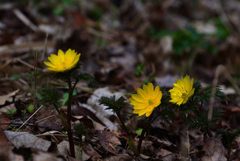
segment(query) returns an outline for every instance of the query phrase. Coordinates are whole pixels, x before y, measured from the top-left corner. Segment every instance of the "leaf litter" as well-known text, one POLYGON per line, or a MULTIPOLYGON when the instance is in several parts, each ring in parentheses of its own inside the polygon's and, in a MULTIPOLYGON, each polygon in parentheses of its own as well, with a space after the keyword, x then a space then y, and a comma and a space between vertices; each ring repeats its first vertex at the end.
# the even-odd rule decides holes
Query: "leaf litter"
MULTIPOLYGON (((70 1, 70 6, 59 3, 58 5, 51 3, 46 6, 45 1, 39 4, 35 1, 29 2, 24 5, 21 3, 4 1, 0 3, 0 56, 0 75, 1 93, 0 101, 1 117, 0 127, 6 133, 1 133, 0 150, 0 157, 9 160, 25 160, 29 159, 20 149, 24 148, 33 154, 32 160, 37 160, 42 157, 46 160, 66 160, 68 153, 65 147, 65 153, 53 150, 48 147, 54 143, 67 142, 62 132, 65 130, 55 112, 49 107, 43 109, 27 122, 22 129, 27 132, 12 132, 5 129, 14 122, 17 127, 21 126, 22 122, 31 116, 29 110, 24 119, 20 110, 26 110, 33 101, 33 78, 31 74, 34 64, 34 50, 38 50, 39 56, 38 67, 45 68, 40 61, 40 56, 45 54, 44 61, 50 53, 55 53, 59 48, 64 49, 72 48, 81 53, 81 59, 85 65, 83 70, 92 74, 99 85, 85 84, 86 89, 78 88, 72 111, 72 125, 82 121, 89 132, 85 140, 83 149, 87 156, 85 160, 137 160, 177 160, 189 158, 200 160, 227 160, 224 152, 227 144, 214 139, 204 140, 201 131, 190 132, 190 156, 182 156, 181 139, 186 130, 182 125, 183 120, 177 116, 174 123, 170 125, 162 120, 158 120, 150 127, 148 136, 143 144, 146 151, 139 158, 134 158, 127 145, 126 136, 120 128, 120 123, 111 111, 107 111, 103 106, 98 104, 97 99, 106 94, 108 96, 121 93, 127 97, 145 82, 153 79, 156 85, 165 86, 170 89, 174 78, 180 78, 189 68, 195 79, 201 80, 202 84, 211 85, 213 80, 215 69, 218 64, 223 64, 239 86, 239 68, 240 60, 238 46, 239 21, 238 17, 240 9, 239 1, 231 0, 227 2, 199 0, 195 2, 181 1, 139 1, 135 0, 127 1, 95 1, 89 2, 85 0, 79 6, 70 1), (176 48, 177 38, 172 35, 179 36, 188 31, 184 28, 190 25, 194 26, 197 32, 207 34, 204 39, 216 46, 217 54, 212 54, 204 49, 188 44, 181 54, 176 54, 181 48, 176 48), (57 141, 51 136, 37 136, 52 130, 60 131, 61 135, 56 137, 57 141), (5 113, 9 109, 17 109, 13 120, 5 113), (136 76, 136 69, 141 63, 145 64, 140 74, 136 76), (196 50, 200 52, 193 57, 189 54, 196 50), (12 151, 15 146, 19 150, 19 154, 12 151), (114 91, 109 91, 106 87, 111 87, 114 91), (14 74, 19 75, 11 79, 14 74), (221 18, 227 15, 227 19, 221 18), (45 147, 40 143, 46 143, 45 147), (188 66, 193 61, 192 66, 188 66)), ((214 132, 220 128, 235 130, 239 128, 239 97, 233 89, 232 84, 223 76, 219 76, 219 85, 223 85, 228 88, 222 90, 227 94, 230 103, 226 105, 215 104, 215 106, 225 111, 222 118, 213 129, 214 132)), ((135 132, 143 127, 145 118, 132 117, 132 107, 124 107, 121 112, 135 139, 139 138, 135 132)), ((239 146, 234 146, 231 153, 231 160, 238 160, 239 146)), ((47 80, 38 75, 36 80, 39 90, 47 80)), ((48 83, 60 88, 63 95, 67 91, 53 82, 48 83)), ((238 137, 233 143, 239 145, 238 137)), ((180 39, 184 43, 190 43, 185 39, 180 39)), ((197 37, 202 35, 191 33, 197 37)), ((75 138, 77 145, 79 139, 75 138)))

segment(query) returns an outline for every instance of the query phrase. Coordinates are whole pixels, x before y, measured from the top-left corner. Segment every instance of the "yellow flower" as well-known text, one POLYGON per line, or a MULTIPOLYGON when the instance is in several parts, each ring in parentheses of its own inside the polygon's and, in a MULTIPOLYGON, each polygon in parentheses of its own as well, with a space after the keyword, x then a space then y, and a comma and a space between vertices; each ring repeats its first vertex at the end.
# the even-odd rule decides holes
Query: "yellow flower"
POLYGON ((75 51, 75 50, 68 49, 64 55, 64 53, 60 48, 58 51, 58 55, 52 54, 48 58, 48 60, 51 62, 45 62, 43 63, 49 67, 48 69, 55 72, 63 72, 71 69, 74 68, 79 60, 81 54, 77 54, 75 51))
POLYGON ((137 94, 132 94, 132 97, 128 100, 130 100, 130 104, 132 104, 134 109, 133 113, 137 114, 140 116, 146 114, 146 117, 150 116, 154 109, 161 103, 162 93, 159 86, 156 86, 155 91, 152 83, 148 83, 148 85, 143 85, 143 89, 139 88, 137 88, 137 94))
POLYGON ((190 78, 187 74, 183 79, 183 77, 180 79, 175 79, 176 81, 177 82, 173 84, 174 86, 170 91, 169 89, 171 99, 170 102, 172 102, 180 106, 181 104, 185 104, 188 100, 194 93, 195 88, 194 90, 193 85, 194 81, 193 77, 190 82, 190 78))

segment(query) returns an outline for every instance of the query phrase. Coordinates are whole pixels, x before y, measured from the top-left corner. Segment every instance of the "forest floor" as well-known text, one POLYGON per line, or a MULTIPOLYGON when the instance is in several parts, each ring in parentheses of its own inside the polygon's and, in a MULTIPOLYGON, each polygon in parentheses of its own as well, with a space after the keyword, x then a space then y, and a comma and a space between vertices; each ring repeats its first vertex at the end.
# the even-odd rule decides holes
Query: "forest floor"
MULTIPOLYGON (((127 161, 135 160, 170 161, 180 160, 205 161, 225 161, 229 160, 240 161, 240 138, 239 134, 240 120, 240 55, 239 45, 240 31, 240 2, 236 0, 221 1, 201 0, 101 0, 76 0, 42 1, 36 0, 26 1, 2 0, 0 6, 0 160, 10 161, 31 160, 35 161, 52 160, 79 160, 80 153, 82 148, 82 160, 127 161), (214 125, 207 129, 214 135, 209 137, 209 132, 204 131, 203 125, 197 129, 188 129, 185 125, 186 117, 195 117, 194 113, 190 112, 183 117, 179 115, 181 109, 174 109, 172 118, 159 117, 149 126, 143 141, 140 154, 134 153, 129 146, 128 137, 116 113, 99 104, 99 99, 103 96, 110 97, 114 95, 118 98, 123 96, 127 101, 136 90, 151 81, 155 86, 164 87, 166 95, 175 82, 187 74, 195 80, 201 82, 202 89, 198 93, 203 95, 208 86, 217 85, 225 95, 227 101, 221 100, 210 102, 211 95, 208 93, 208 98, 201 107, 206 114, 212 105, 216 109, 221 109, 222 113, 214 125), (66 117, 67 112, 68 90, 66 83, 52 78, 43 62, 48 60, 49 54, 57 54, 59 49, 66 51, 70 48, 81 54, 80 59, 83 65, 80 71, 92 74, 96 83, 85 81, 78 82, 73 93, 71 124, 73 126, 81 122, 87 131, 87 136, 83 136, 82 147, 79 139, 74 131, 73 137, 76 148, 76 159, 71 157, 66 129, 53 106, 42 106, 41 102, 44 96, 42 89, 47 85, 54 87, 61 93, 60 110, 66 117), (219 130, 223 131, 220 136, 215 135, 219 130)), ((121 109, 121 116, 136 146, 140 140, 140 136, 148 118, 144 115, 140 117, 133 113, 133 106, 129 104, 121 109)), ((157 108, 152 115, 161 115, 162 109, 157 108)))

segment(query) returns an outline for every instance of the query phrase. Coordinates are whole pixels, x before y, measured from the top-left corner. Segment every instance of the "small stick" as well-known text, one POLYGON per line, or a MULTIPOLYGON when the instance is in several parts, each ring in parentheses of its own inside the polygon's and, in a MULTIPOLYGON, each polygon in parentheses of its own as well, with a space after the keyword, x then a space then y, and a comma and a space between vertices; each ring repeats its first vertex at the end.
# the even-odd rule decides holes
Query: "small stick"
POLYGON ((33 68, 35 67, 30 64, 18 58, 16 58, 16 62, 17 61, 23 64, 24 65, 25 65, 30 68, 35 69, 33 68))
POLYGON ((41 106, 28 118, 16 131, 16 132, 22 128, 35 114, 43 107, 43 105, 41 106))
POLYGON ((38 29, 36 25, 31 22, 20 10, 16 9, 14 9, 13 12, 22 22, 34 31, 36 31, 38 29))
POLYGON ((218 81, 218 78, 222 69, 222 65, 218 65, 216 69, 215 76, 213 82, 213 86, 211 95, 209 108, 208 115, 208 120, 211 121, 212 119, 213 106, 214 102, 214 98, 215 94, 218 81))
POLYGON ((45 56, 47 44, 48 38, 48 33, 46 33, 46 36, 44 44, 43 52, 41 60, 42 63, 43 61, 45 56))
POLYGON ((235 36, 237 39, 239 36, 239 31, 238 33, 237 29, 235 29, 231 22, 230 18, 229 17, 224 10, 222 2, 220 0, 216 0, 216 2, 215 4, 214 0, 212 0, 214 5, 215 5, 216 13, 219 14, 219 18, 222 22, 226 29, 231 30, 229 31, 236 33, 232 36, 235 36), (220 7, 220 11, 218 10, 217 9, 216 4, 218 4, 219 4, 221 8, 220 7), (224 23, 224 19, 223 21, 224 18, 228 21, 224 23), (222 17, 220 17, 220 16, 222 12, 222 17))
MULTIPOLYGON (((188 155, 187 153, 188 157, 190 157, 190 145, 189 134, 189 130, 187 128, 187 143, 188 155)), ((188 118, 188 112, 186 115, 186 118, 188 118)))
POLYGON ((52 117, 54 117, 54 115, 50 115, 52 116, 49 116, 35 122, 35 124, 36 124, 43 121, 52 117))

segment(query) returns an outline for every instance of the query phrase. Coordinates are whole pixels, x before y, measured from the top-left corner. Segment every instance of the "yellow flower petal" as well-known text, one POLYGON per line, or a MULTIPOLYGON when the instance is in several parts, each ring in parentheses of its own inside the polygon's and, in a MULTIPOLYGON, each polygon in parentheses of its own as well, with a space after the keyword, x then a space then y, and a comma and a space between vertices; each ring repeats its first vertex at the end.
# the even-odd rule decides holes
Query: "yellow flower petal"
POLYGON ((172 84, 175 86, 173 88, 169 90, 171 99, 169 102, 172 102, 180 106, 181 104, 185 104, 194 93, 195 88, 194 90, 193 85, 194 81, 193 77, 190 82, 190 78, 187 74, 184 78, 182 76, 180 80, 176 79, 176 83, 172 84))
POLYGON ((61 49, 58 50, 58 55, 53 54, 52 53, 48 59, 50 62, 43 62, 49 67, 48 69, 53 71, 56 72, 63 72, 71 69, 75 67, 76 66, 78 61, 79 61, 80 55, 75 52, 75 50, 68 49, 65 55, 61 49))
POLYGON ((64 53, 60 48, 58 51, 58 57, 64 59, 65 57, 64 53))
POLYGON ((154 109, 159 105, 160 105, 162 97, 162 91, 161 93, 160 88, 158 85, 154 90, 154 87, 152 83, 148 83, 148 85, 143 85, 143 89, 139 88, 137 88, 137 94, 132 94, 131 98, 129 99, 130 103, 131 104, 133 105, 133 109, 134 109, 133 113, 137 114, 140 116, 146 114, 147 117, 150 116, 154 109))
POLYGON ((137 93, 143 98, 147 97, 147 94, 145 93, 146 92, 141 89, 141 88, 137 88, 137 93))
POLYGON ((148 91, 150 94, 154 94, 153 93, 154 88, 152 83, 148 83, 147 88, 148 86, 148 91))
POLYGON ((53 66, 55 65, 50 62, 44 62, 44 64, 50 67, 55 67, 53 66))
POLYGON ((137 94, 132 94, 132 98, 137 101, 140 102, 144 101, 143 100, 143 98, 137 94))

